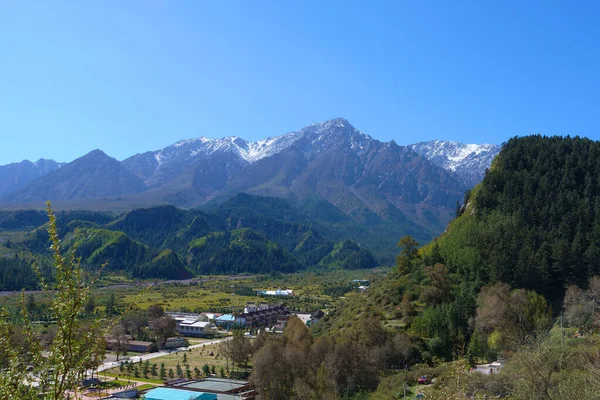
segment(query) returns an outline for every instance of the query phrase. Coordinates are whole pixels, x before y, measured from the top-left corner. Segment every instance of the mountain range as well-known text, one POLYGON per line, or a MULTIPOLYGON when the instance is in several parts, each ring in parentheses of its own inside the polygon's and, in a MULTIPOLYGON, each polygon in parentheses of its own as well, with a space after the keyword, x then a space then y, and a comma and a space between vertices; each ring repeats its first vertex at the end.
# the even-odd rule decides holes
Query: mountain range
POLYGON ((426 240, 441 232, 455 212, 456 202, 462 198, 465 191, 480 181, 500 146, 437 141, 400 146, 393 142, 381 142, 356 129, 346 119, 339 118, 308 126, 297 131, 253 142, 237 137, 215 139, 201 138, 180 141, 163 149, 134 155, 121 162, 97 149, 69 163, 63 164, 45 160, 0 166, 0 202, 9 208, 38 208, 49 199, 59 208, 81 209, 124 210, 166 204, 189 208, 221 202, 239 192, 284 198, 296 205, 308 197, 316 196, 332 205, 357 222, 367 227, 385 222, 402 226, 405 231, 414 233, 426 240))

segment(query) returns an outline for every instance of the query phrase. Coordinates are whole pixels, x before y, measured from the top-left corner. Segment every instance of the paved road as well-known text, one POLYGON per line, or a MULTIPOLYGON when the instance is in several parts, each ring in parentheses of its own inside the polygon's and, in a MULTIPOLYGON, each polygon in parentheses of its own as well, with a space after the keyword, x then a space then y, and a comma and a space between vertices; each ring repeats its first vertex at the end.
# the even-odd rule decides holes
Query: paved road
POLYGON ((101 365, 97 370, 99 372, 119 366, 122 361, 129 360, 135 362, 144 361, 175 353, 186 351, 190 349, 198 348, 207 345, 217 344, 231 339, 233 337, 229 336, 229 337, 208 341, 186 347, 181 347, 176 349, 170 350, 163 350, 158 352, 145 354, 137 356, 126 357, 118 361, 107 362, 101 365))

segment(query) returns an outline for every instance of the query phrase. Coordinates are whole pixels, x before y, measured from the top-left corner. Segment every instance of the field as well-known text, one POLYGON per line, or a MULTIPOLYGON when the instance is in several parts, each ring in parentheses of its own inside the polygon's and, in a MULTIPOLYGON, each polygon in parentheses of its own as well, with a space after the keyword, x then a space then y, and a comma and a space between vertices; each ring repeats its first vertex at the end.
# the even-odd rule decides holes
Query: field
MULTIPOLYGON (((351 295, 349 285, 353 279, 368 279, 373 270, 334 271, 318 272, 309 271, 291 274, 262 275, 252 276, 205 276, 186 281, 132 281, 122 276, 109 275, 103 278, 92 292, 98 311, 102 312, 109 296, 114 294, 119 308, 123 309, 133 305, 144 310, 155 303, 170 311, 240 313, 247 302, 283 302, 292 310, 310 312, 319 309, 327 309, 336 303, 342 295, 351 295), (257 297, 258 291, 279 289, 294 289, 294 297, 257 297)), ((19 300, 19 293, 14 292, 0 297, 0 304, 12 308, 17 307, 19 300)), ((33 292, 36 300, 42 302, 47 301, 47 295, 33 292)), ((379 274, 386 271, 379 269, 379 274)))
POLYGON ((160 285, 147 288, 141 297, 136 292, 123 294, 121 298, 124 304, 136 303, 138 307, 144 309, 153 304, 159 304, 168 310, 179 310, 184 309, 195 310, 197 309, 205 311, 212 310, 229 309, 236 310, 242 309, 247 302, 255 300, 255 296, 241 296, 216 289, 208 289, 189 285, 183 286, 169 285, 160 285))
MULTIPOLYGON (((337 303, 341 298, 354 295, 356 291, 350 282, 354 279, 372 279, 374 274, 386 273, 386 268, 377 270, 354 270, 308 271, 290 274, 279 274, 248 276, 205 276, 186 281, 134 281, 122 275, 107 274, 98 281, 92 291, 95 307, 95 315, 103 317, 107 300, 114 294, 116 302, 116 309, 122 312, 131 307, 146 309, 151 305, 158 304, 168 311, 233 313, 242 312, 246 302, 282 302, 291 310, 303 312, 312 312, 320 309, 326 311, 337 303), (278 289, 293 289, 295 296, 278 298, 258 296, 259 291, 278 289)), ((15 315, 20 307, 20 292, 0 292, 0 307, 4 306, 15 315)), ((51 293, 33 291, 25 293, 26 304, 32 297, 37 310, 43 310, 51 297, 51 293)), ((46 334, 51 328, 51 324, 41 323, 33 325, 38 334, 46 334)), ((47 321, 43 315, 38 314, 35 318, 42 321, 47 321)), ((214 359, 206 359, 214 364, 219 362, 214 359)))

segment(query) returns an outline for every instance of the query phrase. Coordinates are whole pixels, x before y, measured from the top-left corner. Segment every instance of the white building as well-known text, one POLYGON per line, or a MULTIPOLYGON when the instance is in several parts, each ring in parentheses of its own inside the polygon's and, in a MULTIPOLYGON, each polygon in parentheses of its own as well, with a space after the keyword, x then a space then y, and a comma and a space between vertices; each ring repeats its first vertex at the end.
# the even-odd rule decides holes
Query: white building
POLYGON ((268 296, 292 296, 294 295, 293 290, 291 290, 287 289, 287 290, 278 289, 276 290, 269 290, 261 292, 260 294, 268 296))
POLYGON ((311 320, 311 313, 305 313, 297 312, 293 312, 293 314, 299 318, 304 324, 308 325, 310 320, 311 320))
POLYGON ((487 375, 498 374, 502 368, 502 363, 497 361, 489 364, 482 364, 476 365, 472 372, 476 372, 481 373, 487 375))
POLYGON ((207 317, 199 314, 183 313, 168 313, 177 323, 177 331, 180 335, 187 336, 192 336, 199 337, 208 336, 216 332, 216 325, 212 322, 208 321, 207 317))

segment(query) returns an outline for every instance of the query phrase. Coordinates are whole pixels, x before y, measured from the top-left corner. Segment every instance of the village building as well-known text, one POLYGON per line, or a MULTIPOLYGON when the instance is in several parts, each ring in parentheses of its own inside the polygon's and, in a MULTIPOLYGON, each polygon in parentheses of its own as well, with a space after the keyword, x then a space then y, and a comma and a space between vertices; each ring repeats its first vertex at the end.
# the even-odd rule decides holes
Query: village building
MULTIPOLYGON (((168 386, 173 390, 189 391, 199 393, 206 393, 215 394, 217 400, 254 400, 256 396, 256 391, 252 389, 250 383, 246 381, 221 378, 211 378, 189 381, 186 379, 174 381, 168 386)), ((203 400, 204 398, 199 399, 203 400)))
POLYGON ((191 313, 176 313, 168 312, 167 314, 171 316, 177 323, 177 331, 180 335, 192 337, 205 337, 214 335, 216 332, 216 326, 214 322, 210 322, 206 315, 191 313))
POLYGON ((209 321, 213 321, 215 320, 223 314, 219 313, 203 312, 199 315, 205 316, 209 321))
POLYGON ((183 336, 198 337, 205 337, 213 335, 216 333, 216 326, 213 322, 205 321, 184 320, 180 322, 178 320, 177 328, 177 332, 183 336))
POLYGON ((181 337, 170 337, 169 339, 168 337, 163 347, 165 349, 174 349, 178 348, 183 347, 186 345, 185 339, 181 337))
POLYGON ((248 303, 245 308, 245 312, 236 316, 235 322, 235 326, 243 328, 263 327, 284 326, 291 313, 282 303, 270 305, 266 303, 260 303, 258 306, 254 303, 248 303))
POLYGON ((114 339, 109 337, 105 338, 106 348, 115 352, 119 346, 119 351, 124 352, 133 352, 146 353, 151 352, 156 350, 156 346, 153 342, 145 341, 137 341, 129 339, 132 336, 128 336, 123 340, 118 341, 114 339))
POLYGON ((293 290, 286 290, 279 289, 275 290, 269 290, 260 292, 259 294, 265 296, 282 296, 284 297, 289 296, 293 296, 294 294, 293 290))
POLYGON ((310 325, 311 315, 311 313, 296 312, 292 312, 292 314, 299 318, 304 324, 309 325, 310 325))
POLYGON ((479 364, 475 366, 476 367, 472 369, 472 372, 477 372, 486 375, 498 374, 502 368, 503 364, 502 362, 498 361, 492 363, 488 364, 479 364))
POLYGON ((234 326, 236 318, 232 315, 230 314, 226 314, 220 316, 215 319, 215 324, 218 326, 226 328, 224 329, 229 329, 234 326))

